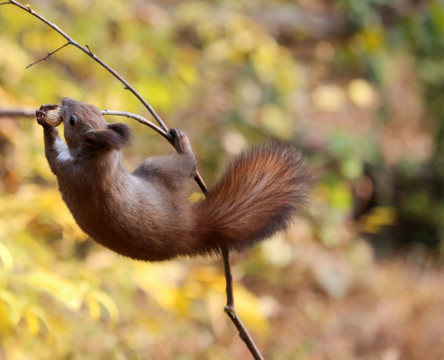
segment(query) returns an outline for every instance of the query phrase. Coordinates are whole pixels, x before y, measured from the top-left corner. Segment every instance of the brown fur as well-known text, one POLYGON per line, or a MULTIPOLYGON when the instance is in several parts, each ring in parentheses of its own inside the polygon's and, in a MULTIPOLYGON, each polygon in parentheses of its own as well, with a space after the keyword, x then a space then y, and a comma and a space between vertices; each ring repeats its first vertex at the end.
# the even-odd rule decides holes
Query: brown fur
POLYGON ((290 219, 303 204, 308 191, 306 174, 301 156, 290 147, 279 144, 271 144, 251 149, 237 157, 227 170, 219 183, 213 188, 202 202, 193 205, 188 200, 188 186, 196 172, 196 162, 186 135, 177 130, 172 131, 179 154, 148 158, 131 175, 124 167, 120 148, 129 142, 131 135, 128 127, 123 124, 107 124, 96 107, 64 97, 61 108, 67 147, 61 139, 56 129, 47 125, 42 117, 37 118, 44 128, 45 140, 45 152, 52 171, 57 177, 61 194, 79 226, 94 240, 123 255, 142 260, 157 261, 169 259, 181 255, 214 254, 222 247, 239 251, 284 229, 290 219))
POLYGON ((308 192, 308 178, 303 159, 292 147, 276 143, 272 143, 250 149, 239 156, 231 163, 220 181, 208 194, 205 200, 197 205, 197 213, 200 220, 200 236, 203 244, 211 250, 215 244, 239 251, 271 236, 278 231, 285 229, 290 219, 305 203, 308 192))

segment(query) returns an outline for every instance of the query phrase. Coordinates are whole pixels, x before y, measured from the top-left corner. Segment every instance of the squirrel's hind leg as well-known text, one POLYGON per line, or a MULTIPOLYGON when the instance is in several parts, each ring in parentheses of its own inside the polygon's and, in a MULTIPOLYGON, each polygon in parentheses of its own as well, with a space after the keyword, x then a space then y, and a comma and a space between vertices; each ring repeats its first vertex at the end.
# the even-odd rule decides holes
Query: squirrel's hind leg
POLYGON ((177 129, 172 129, 171 133, 174 139, 174 146, 178 152, 178 154, 160 156, 147 158, 134 172, 134 175, 150 180, 156 178, 171 186, 181 184, 187 181, 195 175, 197 170, 197 165, 195 157, 191 149, 190 143, 186 134, 177 129))

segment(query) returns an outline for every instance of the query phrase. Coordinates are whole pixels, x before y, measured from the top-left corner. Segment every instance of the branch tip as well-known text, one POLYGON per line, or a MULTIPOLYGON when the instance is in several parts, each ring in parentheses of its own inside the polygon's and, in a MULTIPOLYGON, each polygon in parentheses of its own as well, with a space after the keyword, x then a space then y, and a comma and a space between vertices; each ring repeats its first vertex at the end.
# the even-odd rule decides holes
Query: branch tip
POLYGON ((44 57, 32 63, 27 66, 26 65, 26 70, 27 69, 34 65, 43 61, 45 61, 51 56, 60 50, 67 46, 71 44, 71 42, 68 42, 63 45, 55 50, 49 53, 44 57))
POLYGON ((85 48, 86 47, 88 51, 91 56, 95 56, 94 55, 90 48, 88 44, 85 44, 85 48))
POLYGON ((224 312, 230 316, 234 319, 236 318, 236 314, 234 308, 232 306, 228 306, 228 305, 224 307, 224 312))

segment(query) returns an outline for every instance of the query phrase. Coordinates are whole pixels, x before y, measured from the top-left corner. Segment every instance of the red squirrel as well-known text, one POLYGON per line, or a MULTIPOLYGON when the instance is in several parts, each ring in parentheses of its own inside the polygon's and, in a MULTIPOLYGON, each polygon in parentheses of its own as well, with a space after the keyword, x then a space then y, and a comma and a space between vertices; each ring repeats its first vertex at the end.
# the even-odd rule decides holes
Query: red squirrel
POLYGON ((190 190, 188 186, 196 173, 196 161, 187 136, 176 128, 171 130, 177 154, 148 158, 132 173, 127 172, 122 159, 122 148, 130 142, 132 135, 129 127, 122 123, 107 123, 97 107, 65 97, 59 110, 64 126, 65 143, 60 137, 57 129, 46 121, 45 105, 37 113, 37 120, 44 130, 45 153, 51 169, 56 176, 62 197, 80 228, 95 241, 122 255, 145 261, 161 261, 180 256, 192 256, 218 253, 223 247, 233 251, 239 251, 271 236, 278 231, 286 228, 291 218, 304 203, 308 190, 308 177, 302 156, 290 146, 274 143, 259 146, 242 153, 233 160, 218 183, 209 191, 204 200, 194 203, 189 202, 190 190))

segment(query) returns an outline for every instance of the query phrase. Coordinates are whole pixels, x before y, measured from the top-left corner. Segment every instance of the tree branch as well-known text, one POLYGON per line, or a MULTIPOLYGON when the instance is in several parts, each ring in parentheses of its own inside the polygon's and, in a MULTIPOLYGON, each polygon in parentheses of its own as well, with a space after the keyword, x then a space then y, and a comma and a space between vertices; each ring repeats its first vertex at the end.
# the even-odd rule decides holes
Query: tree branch
MULTIPOLYGON (((44 58, 36 62, 40 62, 45 60, 58 51, 69 45, 75 46, 89 56, 103 67, 122 83, 126 89, 133 93, 148 110, 158 123, 160 127, 152 123, 141 116, 125 112, 121 112, 106 110, 101 111, 103 115, 116 115, 125 116, 134 119, 143 124, 148 126, 156 131, 171 143, 173 142, 169 130, 148 102, 120 75, 92 52, 89 46, 83 47, 63 31, 56 25, 37 13, 28 5, 25 6, 14 0, 10 0, 5 2, 0 3, 0 5, 12 4, 28 12, 50 27, 61 35, 67 40, 66 44, 50 53, 44 58)), ((239 336, 245 343, 255 360, 264 360, 247 330, 235 312, 231 268, 229 260, 229 250, 225 248, 221 250, 225 272, 227 304, 225 308, 225 312, 236 327, 239 332, 239 336)), ((204 194, 207 194, 207 188, 199 173, 197 173, 194 179, 198 184, 204 194)))
MULTIPOLYGON (((62 47, 69 45, 73 45, 79 49, 98 63, 109 72, 124 85, 124 88, 128 90, 136 96, 139 100, 148 110, 158 123, 165 132, 170 132, 162 120, 147 101, 116 71, 109 66, 92 52, 89 46, 85 47, 81 45, 63 31, 55 24, 51 22, 36 12, 28 5, 24 5, 14 0, 9 0, 9 2, 1 3, 4 5, 9 3, 18 7, 23 10, 28 12, 50 27, 55 31, 65 38, 69 42, 62 47)), ((61 49, 60 48, 52 52, 54 53, 61 49)))
POLYGON ((70 42, 67 42, 67 43, 63 45, 55 50, 49 53, 43 58, 36 61, 32 63, 25 67, 28 68, 29 68, 34 65, 43 61, 45 61, 51 56, 60 50, 69 45, 70 45, 70 42))
POLYGON ((130 118, 135 120, 142 124, 143 124, 149 127, 154 130, 162 136, 171 143, 172 143, 172 138, 169 132, 165 132, 162 128, 156 125, 142 116, 124 111, 105 110, 101 110, 102 115, 107 116, 107 115, 114 116, 120 116, 130 118))
MULTIPOLYGON (((35 109, 0 109, 0 119, 6 117, 21 117, 34 118, 35 116, 35 109)), ((1 6, 4 3, 0 3, 1 6)))
POLYGON ((244 341, 250 351, 250 352, 255 360, 263 360, 261 353, 252 339, 247 329, 237 315, 235 310, 234 301, 234 295, 233 291, 232 278, 231 267, 229 259, 229 250, 225 248, 221 249, 224 266, 226 283, 226 291, 227 303, 224 309, 225 312, 236 327, 239 333, 239 337, 244 341))

